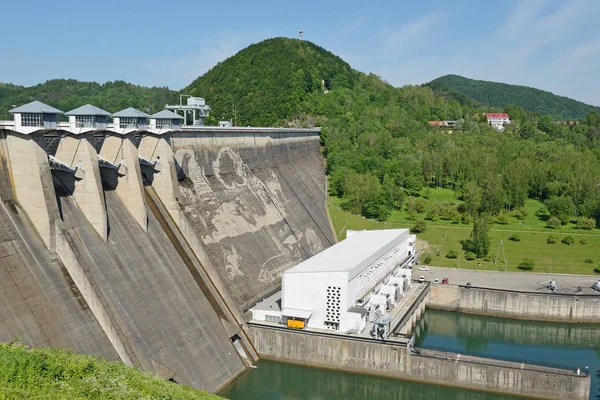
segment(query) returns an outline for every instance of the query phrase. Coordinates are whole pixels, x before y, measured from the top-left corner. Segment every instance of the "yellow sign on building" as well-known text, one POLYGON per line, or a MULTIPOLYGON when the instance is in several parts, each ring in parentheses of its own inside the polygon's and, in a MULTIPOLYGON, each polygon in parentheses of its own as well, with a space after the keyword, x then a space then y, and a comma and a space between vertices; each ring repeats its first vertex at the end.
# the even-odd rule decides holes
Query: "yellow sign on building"
POLYGON ((304 320, 298 320, 288 319, 287 322, 287 326, 291 328, 302 329, 304 328, 305 324, 304 320))

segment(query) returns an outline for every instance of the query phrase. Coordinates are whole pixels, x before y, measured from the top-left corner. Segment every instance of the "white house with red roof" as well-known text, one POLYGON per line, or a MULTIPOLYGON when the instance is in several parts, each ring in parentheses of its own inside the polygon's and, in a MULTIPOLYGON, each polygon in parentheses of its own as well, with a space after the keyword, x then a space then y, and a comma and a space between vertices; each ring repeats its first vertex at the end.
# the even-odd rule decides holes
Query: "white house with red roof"
POLYGON ((510 122, 509 115, 506 113, 485 113, 486 118, 488 123, 489 124, 496 129, 500 131, 504 131, 504 126, 511 123, 510 122))

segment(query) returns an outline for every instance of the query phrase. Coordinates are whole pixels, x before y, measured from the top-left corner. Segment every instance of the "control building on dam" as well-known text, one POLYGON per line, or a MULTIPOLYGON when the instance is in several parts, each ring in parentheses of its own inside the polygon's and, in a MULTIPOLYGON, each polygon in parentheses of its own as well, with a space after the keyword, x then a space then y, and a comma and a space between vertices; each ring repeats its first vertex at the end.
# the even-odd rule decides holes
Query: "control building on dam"
POLYGON ((175 106, 152 115, 130 108, 111 114, 90 104, 65 112, 36 101, 10 110, 15 120, 0 122, 0 294, 0 341, 7 342, 17 337, 27 345, 65 347, 81 353, 94 353, 135 366, 180 383, 215 392, 239 375, 259 357, 247 334, 248 309, 263 298, 279 290, 281 273, 336 243, 326 208, 326 179, 319 144, 320 129, 205 127, 201 125, 208 108, 202 99, 192 98, 184 108, 175 106), (184 117, 174 112, 183 110, 194 119, 194 125, 186 126, 184 117))

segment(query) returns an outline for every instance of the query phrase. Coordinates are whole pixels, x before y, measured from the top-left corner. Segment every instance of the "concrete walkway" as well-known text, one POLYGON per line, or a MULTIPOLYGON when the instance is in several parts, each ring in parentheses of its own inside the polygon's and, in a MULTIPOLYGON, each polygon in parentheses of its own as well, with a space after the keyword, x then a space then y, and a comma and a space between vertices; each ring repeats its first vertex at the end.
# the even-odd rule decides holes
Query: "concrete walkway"
POLYGON ((550 279, 554 279, 559 288, 555 293, 572 295, 577 294, 598 295, 600 298, 600 293, 591 289, 592 284, 600 277, 583 275, 552 274, 488 271, 454 269, 439 267, 429 267, 430 271, 422 271, 415 268, 413 276, 417 277, 423 275, 427 281, 433 282, 435 278, 441 280, 445 277, 449 278, 449 283, 455 285, 465 285, 468 281, 473 286, 496 289, 509 290, 538 293, 551 293, 551 291, 539 283, 547 283, 550 279), (579 294, 574 291, 579 287, 583 288, 579 294))

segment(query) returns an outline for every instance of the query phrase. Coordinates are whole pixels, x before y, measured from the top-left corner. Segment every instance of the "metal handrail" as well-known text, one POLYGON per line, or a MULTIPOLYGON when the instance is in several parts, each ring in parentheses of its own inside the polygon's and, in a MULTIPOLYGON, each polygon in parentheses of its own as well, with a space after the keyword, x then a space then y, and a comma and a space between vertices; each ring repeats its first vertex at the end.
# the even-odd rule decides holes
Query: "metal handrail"
MULTIPOLYGON (((492 362, 495 360, 514 363, 518 363, 532 366, 545 367, 573 372, 578 368, 571 365, 559 364, 536 360, 523 359, 518 357, 512 357, 493 354, 494 355, 478 353, 471 351, 452 349, 435 346, 429 346, 416 349, 421 350, 421 356, 429 356, 423 353, 423 350, 427 351, 428 350, 455 355, 464 355, 478 358, 477 362, 486 364, 485 360, 490 360, 489 365, 496 365, 492 362)), ((585 372, 582 370, 582 376, 585 376, 585 372)), ((472 362, 471 359, 465 362, 472 362)), ((527 370, 527 367, 523 368, 527 370)))
POLYGON ((409 320, 415 312, 416 308, 420 306, 422 302, 424 297, 429 293, 430 287, 430 282, 425 282, 426 286, 404 314, 403 316, 390 332, 395 332, 409 320))
POLYGON ((518 290, 503 289, 495 288, 474 286, 472 285, 468 287, 465 285, 458 285, 460 288, 477 289, 489 291, 505 292, 512 293, 524 294, 543 295, 569 296, 570 297, 600 297, 600 295, 592 293, 593 294, 569 293, 545 292, 537 292, 518 290))

